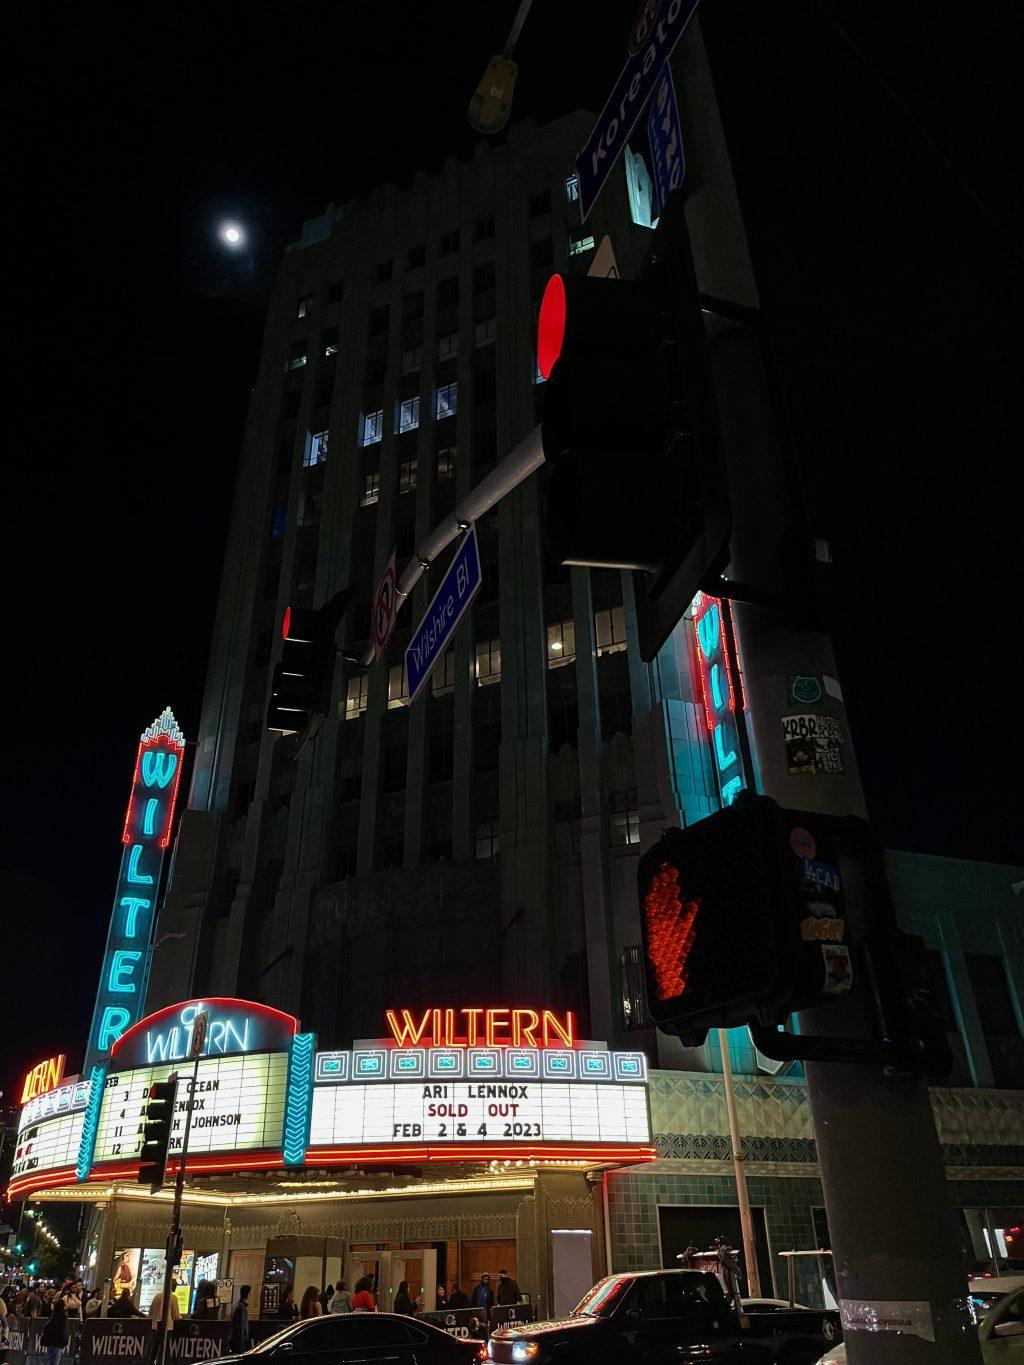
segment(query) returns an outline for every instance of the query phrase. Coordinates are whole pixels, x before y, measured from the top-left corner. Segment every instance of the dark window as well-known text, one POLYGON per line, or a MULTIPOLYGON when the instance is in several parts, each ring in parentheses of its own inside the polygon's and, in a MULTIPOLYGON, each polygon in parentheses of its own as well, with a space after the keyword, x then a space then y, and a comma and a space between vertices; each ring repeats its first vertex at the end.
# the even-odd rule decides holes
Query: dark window
POLYGON ((403 320, 408 321, 422 317, 424 306, 424 292, 420 290, 406 295, 403 301, 403 320))
POLYGON ((482 366, 476 370, 474 378, 474 398, 477 403, 483 403, 494 399, 496 395, 496 371, 493 365, 489 366, 482 366))
POLYGON ((379 335, 384 333, 388 330, 389 322, 389 306, 385 304, 379 307, 372 309, 370 317, 370 335, 379 335))
POLYGON ((653 1028, 654 1024, 650 1015, 647 998, 643 950, 639 945, 625 949, 620 955, 621 987, 624 1023, 627 1030, 653 1028))
POLYGON ((459 280, 454 276, 440 281, 438 287, 438 304, 442 307, 457 305, 459 297, 459 280))
POLYGON ((376 268, 376 281, 380 283, 389 281, 392 276, 393 261, 389 260, 378 262, 376 268))
POLYGON ((281 420, 287 420, 293 417, 297 414, 301 400, 301 390, 298 389, 285 393, 282 401, 281 420))
POLYGON ((410 270, 424 265, 426 253, 425 245, 422 244, 409 248, 407 258, 407 265, 410 270))
POLYGON ((481 263, 473 269, 473 293, 480 293, 494 288, 496 280, 496 269, 494 261, 481 263))
POLYGON ((578 703, 573 702, 556 707, 552 707, 549 716, 549 747, 552 752, 556 752, 565 745, 576 746, 579 727, 579 712, 578 703))
POLYGON ((447 715, 438 729, 430 734, 428 766, 429 778, 432 782, 450 780, 453 775, 453 733, 451 716, 447 715))
POLYGON ((530 195, 529 204, 529 212, 531 218, 540 216, 551 212, 551 196, 549 190, 544 190, 530 195))
POLYGON ((373 388, 382 385, 385 380, 387 364, 385 357, 368 360, 366 368, 366 383, 368 388, 373 388))
POLYGON ((396 837, 381 839, 378 848, 377 870, 384 870, 401 865, 403 854, 403 839, 396 837))
POLYGON ((497 463, 497 438, 496 431, 492 429, 486 429, 479 432, 474 439, 473 448, 473 471, 475 477, 487 472, 497 463))
POLYGON ((404 789, 406 782, 407 760, 407 746, 404 744, 388 745, 385 750, 384 761, 384 791, 390 793, 404 789))
POLYGON ((327 304, 341 303, 344 295, 344 284, 342 280, 331 281, 328 287, 327 296, 327 304))
POLYGON ((947 1032, 956 1032, 958 1028, 952 995, 950 989, 943 955, 940 951, 930 950, 926 953, 928 980, 934 1009, 943 1020, 947 1032))
POLYGON ((983 1032, 986 1036, 1003 1037, 1019 1036, 1019 1031, 1011 997, 1004 960, 1000 956, 966 953, 965 960, 983 1032))
POLYGON ((617 734, 630 735, 632 731, 632 712, 631 699, 628 692, 617 692, 601 696, 600 703, 602 737, 605 742, 609 741, 617 734))
POLYGON ((484 216, 476 220, 475 227, 475 236, 477 242, 494 238, 495 231, 495 220, 494 216, 484 216))
POLYGON ((444 233, 441 238, 441 254, 444 255, 450 254, 458 251, 460 238, 458 230, 455 230, 444 233))
POLYGON ((287 505, 283 503, 275 506, 272 517, 271 534, 275 537, 280 537, 284 535, 287 521, 287 505))
POLYGON ((495 771, 499 765, 499 753, 501 738, 501 730, 500 719, 479 723, 475 728, 475 767, 477 772, 495 771))
POLYGON ((530 268, 535 270, 550 266, 553 262, 553 241, 549 238, 544 238, 530 243, 530 268))

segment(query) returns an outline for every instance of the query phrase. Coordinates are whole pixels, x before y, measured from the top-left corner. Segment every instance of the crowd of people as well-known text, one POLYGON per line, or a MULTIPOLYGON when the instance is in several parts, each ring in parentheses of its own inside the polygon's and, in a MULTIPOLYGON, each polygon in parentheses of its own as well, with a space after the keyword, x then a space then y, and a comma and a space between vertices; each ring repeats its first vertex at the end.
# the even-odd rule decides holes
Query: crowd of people
MULTIPOLYGON (((382 1302, 373 1276, 368 1274, 358 1278, 351 1292, 343 1280, 337 1285, 329 1284, 322 1291, 314 1285, 308 1286, 297 1305, 290 1285, 283 1292, 275 1317, 287 1321, 310 1318, 328 1314, 387 1311, 413 1316, 425 1310, 423 1299, 413 1294, 408 1281, 402 1280, 397 1287, 392 1305, 382 1302)), ((474 1308, 488 1312, 492 1307, 522 1303, 522 1295, 516 1280, 500 1269, 496 1288, 492 1287, 489 1273, 484 1272, 469 1294, 463 1291, 458 1282, 436 1286, 434 1312, 474 1308)))

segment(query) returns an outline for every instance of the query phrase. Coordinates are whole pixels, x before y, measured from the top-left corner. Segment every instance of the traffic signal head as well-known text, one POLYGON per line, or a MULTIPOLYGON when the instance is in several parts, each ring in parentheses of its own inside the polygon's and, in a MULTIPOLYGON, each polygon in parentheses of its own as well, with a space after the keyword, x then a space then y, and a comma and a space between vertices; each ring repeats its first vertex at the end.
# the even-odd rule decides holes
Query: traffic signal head
POLYGON ((685 829, 669 831, 639 862, 638 884, 649 1008, 657 1026, 690 1042, 701 1042, 708 1029, 755 1022, 780 1023, 792 1012, 848 989, 851 981, 840 877, 832 839, 837 821, 807 813, 783 811, 767 797, 741 796, 729 807, 685 829))
POLYGON ((153 1083, 150 1087, 144 1112, 143 1141, 137 1183, 149 1185, 155 1190, 163 1186, 172 1125, 177 1083, 175 1079, 153 1083))
POLYGON ((285 734, 300 734, 315 718, 322 718, 329 710, 337 650, 335 642, 336 630, 356 591, 354 585, 342 590, 318 610, 293 606, 286 607, 282 624, 282 647, 280 661, 274 666, 267 715, 267 728, 285 734))
POLYGON ((538 318, 537 351, 539 373, 546 381, 541 428, 545 459, 552 467, 547 490, 546 532, 549 556, 561 564, 638 570, 637 597, 641 654, 651 660, 694 596, 725 565, 731 524, 716 404, 701 308, 681 206, 670 203, 657 230, 643 278, 637 280, 554 275, 546 288, 538 318))

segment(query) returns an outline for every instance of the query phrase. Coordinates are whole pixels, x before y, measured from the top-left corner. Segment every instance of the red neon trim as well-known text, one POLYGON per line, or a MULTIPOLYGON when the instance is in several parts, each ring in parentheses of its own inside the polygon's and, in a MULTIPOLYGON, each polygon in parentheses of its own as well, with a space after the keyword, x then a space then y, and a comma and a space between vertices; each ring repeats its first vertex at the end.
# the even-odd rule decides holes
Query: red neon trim
POLYGON ((112 1044, 110 1052, 112 1058, 116 1056, 124 1044, 145 1029, 154 1026, 156 1022, 176 1016, 189 1005, 203 1004, 220 1008, 240 1007, 248 1012, 258 1014, 290 1026, 293 1035, 299 1033, 300 1025, 298 1019, 294 1016, 261 1003, 230 997, 200 997, 176 1003, 141 1019, 112 1044))
POLYGON ((565 339, 567 312, 565 285, 561 274, 553 274, 545 287, 538 316, 537 337, 537 360, 538 370, 544 381, 549 378, 554 365, 560 356, 565 339))
POLYGON ((726 665, 723 670, 727 686, 729 711, 735 715, 736 708, 732 682, 732 671, 729 665, 727 638, 724 625, 722 600, 703 594, 702 610, 693 617, 694 634, 693 645, 696 669, 700 685, 707 729, 712 734, 718 722, 708 692, 711 661, 706 660, 701 649, 697 632, 697 626, 714 604, 719 607, 719 638, 721 651, 726 665))
POLYGON ((170 748, 178 753, 178 760, 174 782, 168 807, 167 821, 163 833, 158 842, 160 849, 166 849, 170 840, 170 836, 184 761, 185 746, 176 744, 164 733, 149 740, 140 742, 133 774, 131 792, 122 834, 121 842, 126 846, 133 842, 130 830, 136 795, 141 779, 141 763, 144 751, 156 747, 163 739, 170 748))

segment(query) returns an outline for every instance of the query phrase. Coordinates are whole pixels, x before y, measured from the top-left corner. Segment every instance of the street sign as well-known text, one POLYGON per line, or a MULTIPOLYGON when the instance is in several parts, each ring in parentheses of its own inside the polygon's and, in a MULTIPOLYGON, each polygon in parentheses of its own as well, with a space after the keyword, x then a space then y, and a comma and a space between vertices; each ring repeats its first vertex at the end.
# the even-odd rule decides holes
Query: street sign
POLYGON ((397 549, 393 549, 387 566, 374 591, 372 602, 372 617, 374 641, 376 655, 379 659, 386 648, 394 628, 397 610, 396 575, 396 557, 397 549))
POLYGON ((685 162, 682 139, 682 133, 670 64, 667 58, 662 65, 652 98, 647 124, 648 136, 652 159, 656 214, 661 215, 669 194, 681 187, 685 176, 685 162))
POLYGON ((698 0, 662 0, 658 18, 648 29, 648 41, 626 63, 576 163, 581 219, 586 219, 620 153, 626 145, 647 100, 658 81, 662 63, 667 60, 697 7, 698 0))
POLYGON ((590 267, 587 272, 589 277, 617 279, 620 277, 616 259, 610 237, 606 234, 599 243, 590 267))
POLYGON ((207 1034, 208 1016, 205 1011, 197 1011, 193 1019, 189 1057, 193 1060, 202 1056, 207 1034))
POLYGON ((481 567, 475 527, 470 527, 425 613, 413 632, 405 656, 410 706, 416 698, 451 639, 459 622, 481 586, 481 567))

